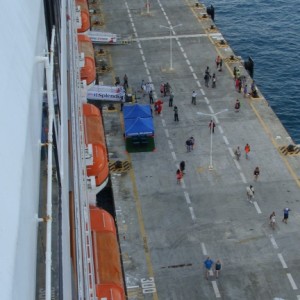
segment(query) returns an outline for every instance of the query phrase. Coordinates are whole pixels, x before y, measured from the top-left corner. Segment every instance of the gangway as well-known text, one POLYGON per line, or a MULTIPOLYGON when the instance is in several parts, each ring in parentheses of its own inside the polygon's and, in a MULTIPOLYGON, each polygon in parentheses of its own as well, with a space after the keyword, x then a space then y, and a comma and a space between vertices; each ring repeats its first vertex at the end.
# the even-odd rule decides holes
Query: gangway
POLYGON ((108 32, 96 31, 90 31, 89 30, 88 35, 91 40, 93 44, 113 44, 117 45, 126 44, 130 44, 132 41, 132 36, 123 36, 121 35, 108 32))

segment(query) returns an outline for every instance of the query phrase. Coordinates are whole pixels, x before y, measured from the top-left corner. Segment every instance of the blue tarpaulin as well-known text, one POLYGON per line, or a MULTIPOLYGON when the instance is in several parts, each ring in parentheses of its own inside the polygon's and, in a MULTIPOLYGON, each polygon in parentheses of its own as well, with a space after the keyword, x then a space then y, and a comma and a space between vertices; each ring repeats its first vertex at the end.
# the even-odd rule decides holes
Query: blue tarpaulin
POLYGON ((139 117, 135 119, 124 119, 125 127, 125 137, 140 136, 145 135, 149 136, 153 136, 154 134, 154 130, 153 121, 152 117, 146 118, 141 118, 139 117))
POLYGON ((134 104, 136 105, 126 105, 123 107, 123 111, 124 119, 135 119, 139 117, 141 118, 145 118, 152 117, 150 105, 134 104))

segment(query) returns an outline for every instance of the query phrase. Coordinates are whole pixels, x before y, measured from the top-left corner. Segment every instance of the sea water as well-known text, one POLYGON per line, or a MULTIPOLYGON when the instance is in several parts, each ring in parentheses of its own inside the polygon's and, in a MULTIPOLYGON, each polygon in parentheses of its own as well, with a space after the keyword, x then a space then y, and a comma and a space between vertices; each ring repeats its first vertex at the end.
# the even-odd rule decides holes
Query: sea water
POLYGON ((300 60, 300 5, 298 0, 227 0, 209 1, 198 1, 208 6, 213 5, 215 9, 215 21, 216 25, 237 56, 241 56, 244 60, 248 60, 249 55, 254 61, 254 79, 258 87, 296 144, 300 144, 300 68, 299 64, 300 60))

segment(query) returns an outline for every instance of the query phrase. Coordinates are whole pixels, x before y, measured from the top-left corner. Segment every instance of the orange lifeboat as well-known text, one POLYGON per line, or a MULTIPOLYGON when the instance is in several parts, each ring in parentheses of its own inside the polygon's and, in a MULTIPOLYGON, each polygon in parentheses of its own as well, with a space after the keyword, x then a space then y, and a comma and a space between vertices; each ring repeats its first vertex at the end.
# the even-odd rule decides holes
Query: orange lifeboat
POLYGON ((106 298, 109 300, 125 300, 125 293, 122 272, 119 245, 117 240, 116 229, 113 217, 105 210, 90 205, 90 215, 91 229, 92 233, 95 274, 96 294, 99 299, 106 298))
POLYGON ((80 6, 81 14, 81 24, 82 24, 81 28, 78 28, 77 31, 79 33, 83 33, 90 29, 90 18, 89 11, 88 7, 87 0, 76 0, 76 6, 80 6))
POLYGON ((104 131, 101 114, 99 109, 95 106, 91 104, 83 104, 83 118, 85 134, 85 141, 86 145, 92 144, 92 154, 93 160, 92 164, 87 165, 87 176, 94 176, 97 188, 97 192, 104 188, 108 180, 109 171, 108 164, 107 154, 105 140, 104 131))
POLYGON ((81 69, 81 80, 86 80, 87 84, 88 85, 92 84, 95 81, 96 77, 96 69, 95 65, 94 52, 91 40, 88 36, 84 35, 78 35, 78 41, 79 53, 84 53, 85 57, 85 61, 84 65, 81 69))

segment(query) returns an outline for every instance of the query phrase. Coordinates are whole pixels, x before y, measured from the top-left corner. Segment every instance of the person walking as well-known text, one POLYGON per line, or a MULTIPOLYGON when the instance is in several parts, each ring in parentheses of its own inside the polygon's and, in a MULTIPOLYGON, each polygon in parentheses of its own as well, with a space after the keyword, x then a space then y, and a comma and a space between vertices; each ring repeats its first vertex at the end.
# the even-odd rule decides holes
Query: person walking
POLYGON ((187 141, 186 139, 186 144, 187 152, 190 152, 191 150, 191 141, 189 138, 187 141))
POLYGON ((212 80, 212 88, 216 88, 216 77, 215 73, 213 73, 212 80))
POLYGON ((161 95, 165 94, 164 93, 164 88, 165 84, 162 82, 161 81, 160 90, 161 95))
POLYGON ((270 225, 273 230, 275 229, 276 220, 275 219, 275 212, 273 211, 270 216, 269 218, 270 222, 270 225))
POLYGON ((154 103, 153 96, 153 92, 154 91, 150 90, 149 95, 149 100, 150 104, 153 104, 154 103))
POLYGON ((177 106, 174 106, 174 110, 173 108, 174 112, 174 121, 177 122, 179 121, 178 112, 178 110, 177 106))
POLYGON ((241 155, 240 147, 239 146, 235 149, 234 153, 237 160, 239 160, 241 155))
POLYGON ((180 170, 184 176, 185 173, 184 170, 185 172, 185 161, 181 161, 180 164, 180 170))
POLYGON ((288 208, 284 208, 283 213, 284 211, 284 215, 282 221, 283 222, 287 224, 287 222, 289 215, 290 209, 288 208))
POLYGON ((259 167, 257 166, 254 170, 254 179, 256 182, 258 178, 260 174, 260 172, 259 167))
POLYGON ((244 98, 246 98, 248 94, 248 89, 247 84, 245 84, 243 90, 244 98))
POLYGON ((126 74, 125 73, 123 80, 123 84, 125 91, 128 87, 128 78, 126 74))
POLYGON ((239 112, 240 108, 240 103, 239 99, 237 99, 235 105, 235 112, 239 112))
POLYGON ((213 133, 214 133, 215 126, 216 126, 213 120, 211 120, 209 124, 210 132, 213 133))
POLYGON ((221 272, 222 266, 221 261, 218 259, 215 264, 215 275, 217 279, 219 276, 220 270, 221 272))
POLYGON ((245 158, 248 159, 249 157, 250 149, 250 145, 247 143, 245 146, 244 151, 245 149, 245 158))
POLYGON ((181 180, 183 176, 181 171, 179 170, 181 169, 177 169, 176 174, 177 184, 180 184, 181 182, 181 180))
POLYGON ((205 271, 206 275, 205 274, 206 278, 207 280, 208 278, 208 276, 211 269, 214 263, 213 260, 209 259, 211 258, 209 257, 208 256, 204 262, 205 271))
POLYGON ((246 188, 248 201, 252 203, 252 199, 254 198, 254 188, 251 184, 250 186, 246 188))
POLYGON ((220 63, 220 61, 221 59, 219 55, 216 57, 215 63, 216 61, 216 67, 218 70, 220 63))
POLYGON ((169 107, 173 107, 173 101, 174 97, 173 92, 170 92, 169 101, 169 107))
POLYGON ((223 61, 221 57, 219 65, 219 72, 222 72, 222 67, 223 61))
POLYGON ((194 145, 195 141, 194 137, 190 137, 189 141, 190 139, 191 150, 194 150, 194 145))
POLYGON ((191 104, 196 105, 196 98, 197 94, 194 90, 192 94, 192 99, 191 104))

